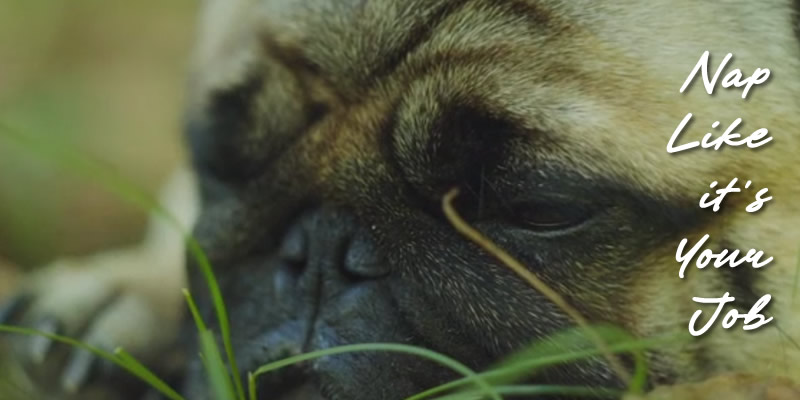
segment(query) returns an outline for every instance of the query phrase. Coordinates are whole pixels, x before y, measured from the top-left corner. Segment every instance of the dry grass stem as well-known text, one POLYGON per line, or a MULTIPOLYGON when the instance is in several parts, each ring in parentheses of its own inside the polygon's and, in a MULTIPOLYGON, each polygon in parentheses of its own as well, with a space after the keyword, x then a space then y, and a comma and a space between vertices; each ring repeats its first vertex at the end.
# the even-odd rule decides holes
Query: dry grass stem
POLYGON ((564 298, 545 283, 531 271, 488 238, 464 221, 452 205, 453 200, 458 196, 459 190, 455 187, 443 197, 442 205, 445 215, 457 231, 482 248, 509 268, 528 283, 532 287, 551 301, 572 319, 573 319, 580 328, 584 329, 587 336, 604 355, 610 366, 625 383, 629 384, 632 378, 630 374, 619 359, 611 352, 609 347, 603 340, 590 326, 585 317, 576 309, 569 304, 564 298))

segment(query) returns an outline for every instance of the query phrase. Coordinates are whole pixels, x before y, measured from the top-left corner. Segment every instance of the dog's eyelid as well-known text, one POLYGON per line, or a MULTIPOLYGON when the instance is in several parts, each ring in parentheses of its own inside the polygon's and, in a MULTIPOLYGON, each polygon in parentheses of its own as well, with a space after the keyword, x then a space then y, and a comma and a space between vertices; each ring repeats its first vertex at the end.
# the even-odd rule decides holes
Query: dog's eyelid
POLYGON ((510 166, 500 166, 495 169, 496 176, 492 183, 493 188, 500 193, 505 193, 506 200, 514 203, 537 202, 550 204, 567 203, 579 203, 587 206, 613 196, 618 190, 610 179, 601 177, 593 177, 571 168, 549 162, 545 163, 530 163, 516 164, 512 161, 510 166))

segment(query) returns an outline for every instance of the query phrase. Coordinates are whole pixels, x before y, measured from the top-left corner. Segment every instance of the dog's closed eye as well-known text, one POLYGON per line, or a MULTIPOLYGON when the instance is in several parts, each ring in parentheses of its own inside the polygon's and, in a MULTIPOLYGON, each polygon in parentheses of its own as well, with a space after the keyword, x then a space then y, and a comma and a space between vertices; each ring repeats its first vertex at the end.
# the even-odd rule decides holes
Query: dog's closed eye
POLYGON ((584 206, 567 203, 555 204, 538 202, 515 204, 511 207, 513 214, 507 217, 510 223, 525 229, 537 232, 546 233, 566 232, 582 225, 594 216, 592 210, 584 206))

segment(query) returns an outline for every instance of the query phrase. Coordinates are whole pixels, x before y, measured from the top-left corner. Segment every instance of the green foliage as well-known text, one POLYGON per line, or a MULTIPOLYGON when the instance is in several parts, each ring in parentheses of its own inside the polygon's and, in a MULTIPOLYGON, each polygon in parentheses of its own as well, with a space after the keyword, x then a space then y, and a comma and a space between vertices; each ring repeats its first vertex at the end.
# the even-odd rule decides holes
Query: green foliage
MULTIPOLYGON (((211 390, 219 400, 256 400, 256 380, 262 375, 290 365, 316 358, 355 352, 397 352, 428 359, 459 373, 464 377, 410 397, 406 400, 417 400, 443 395, 442 399, 500 399, 504 396, 557 394, 592 397, 620 394, 617 390, 605 388, 535 385, 513 385, 551 366, 584 360, 595 360, 604 353, 596 347, 583 329, 574 328, 537 341, 525 349, 511 356, 487 371, 479 374, 452 358, 421 347, 390 343, 356 344, 332 348, 299 355, 265 365, 248 374, 247 384, 249 397, 245 396, 244 386, 238 370, 232 346, 229 321, 222 295, 209 261, 197 242, 179 222, 145 192, 129 182, 104 163, 79 154, 69 146, 51 137, 43 138, 24 134, 0 123, 0 137, 18 145, 24 150, 37 155, 62 169, 94 181, 142 210, 162 216, 184 235, 188 249, 202 273, 209 289, 219 325, 222 344, 221 349, 216 337, 203 320, 191 295, 184 291, 187 304, 198 330, 200 341, 200 353, 211 390)), ((27 335, 42 335, 59 342, 83 349, 114 363, 154 388, 171 400, 183 400, 182 396, 121 348, 111 353, 69 338, 11 326, 0 326, 0 332, 27 335)), ((594 326, 591 330, 606 342, 613 353, 627 352, 633 355, 635 369, 629 392, 639 393, 644 389, 647 378, 647 367, 644 350, 666 344, 674 339, 636 339, 620 329, 606 326, 594 326)))
MULTIPOLYGON (((496 400, 500 400, 500 396, 496 391, 486 380, 458 361, 439 353, 419 347, 392 343, 374 343, 372 344, 364 344, 346 345, 299 355, 265 365, 257 369, 250 377, 250 388, 254 387, 254 380, 259 376, 275 370, 305 361, 317 358, 348 353, 374 351, 405 353, 434 361, 465 376, 465 381, 474 383, 486 397, 496 400)), ((255 400, 256 396, 254 391, 251 391, 251 400, 255 400)))
POLYGON ((46 333, 21 327, 0 325, 0 332, 31 336, 43 336, 54 341, 61 343, 93 353, 97 357, 110 361, 124 369, 133 375, 138 377, 171 400, 184 400, 179 394, 149 370, 121 349, 116 350, 114 354, 89 345, 74 339, 58 335, 46 333))

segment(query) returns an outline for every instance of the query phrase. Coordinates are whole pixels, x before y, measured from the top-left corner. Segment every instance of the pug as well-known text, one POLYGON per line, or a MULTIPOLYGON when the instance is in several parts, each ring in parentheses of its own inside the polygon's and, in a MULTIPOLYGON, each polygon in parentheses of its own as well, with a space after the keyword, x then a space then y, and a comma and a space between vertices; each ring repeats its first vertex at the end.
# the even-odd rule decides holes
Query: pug
MULTIPOLYGON (((800 130, 800 42, 796 33, 798 4, 789 0, 654 1, 525 0, 349 1, 205 0, 189 79, 185 131, 192 158, 165 190, 167 207, 192 233, 212 264, 227 306, 238 370, 241 374, 287 356, 348 344, 386 342, 414 345, 441 352, 479 371, 532 343, 576 325, 569 315, 477 244, 460 235, 442 211, 442 197, 456 187, 460 190, 452 205, 465 221, 519 261, 592 323, 613 323, 639 338, 674 332, 690 337, 687 327, 695 311, 706 321, 715 309, 692 298, 736 298, 723 306, 744 313, 766 293, 772 301, 760 311, 774 319, 758 329, 718 326, 688 341, 648 351, 651 386, 701 381, 725 372, 800 378, 800 353, 792 338, 800 338, 800 308, 792 299, 800 233, 800 130), (681 279, 675 253, 681 240, 699 242, 712 251, 759 249, 774 259, 765 268, 687 268, 681 279), (666 145, 688 112, 693 115, 676 144, 718 136, 739 117, 742 136, 765 127, 774 140, 759 148, 725 146, 668 153, 666 145), (700 74, 685 91, 681 87, 706 51, 712 76, 728 53, 733 55, 720 72, 770 70, 771 77, 742 96, 742 88, 719 81, 709 94, 700 74), (736 178, 753 186, 727 198, 717 212, 699 206, 700 197, 736 178), (755 214, 744 209, 762 187, 774 198, 755 214)), ((144 244, 43 270, 26 285, 27 302, 8 319, 79 337, 103 347, 121 346, 155 366, 173 349, 183 349, 187 361, 178 365, 182 392, 190 399, 211 399, 190 321, 185 315, 180 289, 188 285, 212 330, 219 332, 205 281, 194 258, 186 256, 181 234, 155 216, 144 244)), ((261 399, 399 400, 458 377, 451 370, 404 354, 367 352, 315 359, 257 380, 261 399)), ((530 378, 534 383, 623 388, 624 381, 603 358, 547 370, 530 378)), ((96 376, 92 358, 77 351, 51 385, 76 390, 96 376)), ((32 338, 21 357, 47 360, 52 344, 32 338)))

